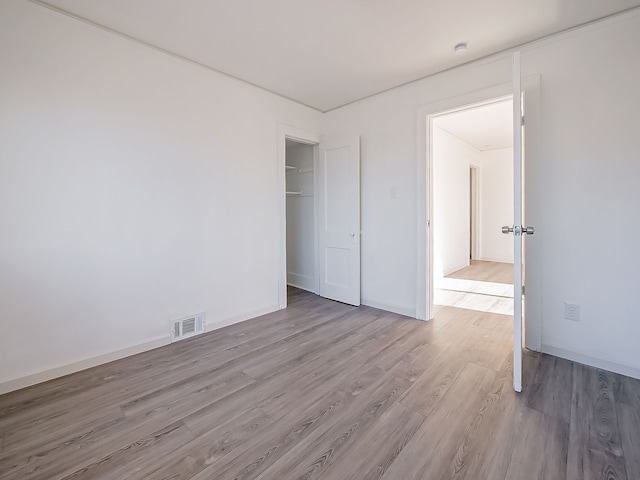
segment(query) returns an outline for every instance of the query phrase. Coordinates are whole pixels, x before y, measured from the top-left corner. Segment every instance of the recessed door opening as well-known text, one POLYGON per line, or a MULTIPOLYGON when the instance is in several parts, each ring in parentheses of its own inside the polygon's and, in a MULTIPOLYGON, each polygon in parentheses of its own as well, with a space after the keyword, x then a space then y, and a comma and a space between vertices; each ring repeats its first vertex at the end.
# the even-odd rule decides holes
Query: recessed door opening
POLYGON ((501 226, 513 220, 513 130, 511 98, 502 98, 490 102, 431 117, 433 209, 432 224, 434 243, 434 267, 433 271, 434 305, 454 307, 505 315, 513 315, 513 242, 511 238, 501 234, 501 226))
POLYGON ((286 239, 286 282, 288 287, 293 287, 317 294, 318 290, 317 286, 315 212, 315 187, 314 166, 315 150, 317 146, 299 142, 286 138, 285 145, 286 239))

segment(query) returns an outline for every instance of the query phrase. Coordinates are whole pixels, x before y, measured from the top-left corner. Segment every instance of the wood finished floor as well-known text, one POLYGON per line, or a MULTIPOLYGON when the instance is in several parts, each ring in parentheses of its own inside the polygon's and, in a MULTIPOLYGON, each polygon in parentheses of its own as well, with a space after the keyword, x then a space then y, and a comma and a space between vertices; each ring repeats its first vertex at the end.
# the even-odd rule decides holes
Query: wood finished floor
POLYGON ((288 309, 0 397, 0 479, 321 479, 326 480, 367 479, 399 480, 422 479, 640 479, 640 381, 544 355, 525 353, 524 393, 512 392, 511 317, 449 307, 439 307, 434 321, 426 323, 367 307, 355 308, 292 289, 288 309))
POLYGON ((487 261, 471 260, 470 265, 448 275, 447 278, 455 278, 473 280, 510 284, 513 284, 513 263, 491 262, 487 261))

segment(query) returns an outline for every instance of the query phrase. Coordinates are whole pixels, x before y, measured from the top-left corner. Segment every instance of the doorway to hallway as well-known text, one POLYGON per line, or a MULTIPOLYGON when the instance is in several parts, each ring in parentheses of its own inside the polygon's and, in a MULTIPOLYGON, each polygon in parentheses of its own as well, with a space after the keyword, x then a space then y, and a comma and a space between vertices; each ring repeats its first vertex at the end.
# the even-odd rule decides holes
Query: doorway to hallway
POLYGON ((432 218, 434 267, 433 271, 434 305, 445 305, 513 316, 513 241, 501 233, 501 226, 509 223, 513 216, 513 142, 512 103, 511 96, 432 117, 433 214, 432 218))

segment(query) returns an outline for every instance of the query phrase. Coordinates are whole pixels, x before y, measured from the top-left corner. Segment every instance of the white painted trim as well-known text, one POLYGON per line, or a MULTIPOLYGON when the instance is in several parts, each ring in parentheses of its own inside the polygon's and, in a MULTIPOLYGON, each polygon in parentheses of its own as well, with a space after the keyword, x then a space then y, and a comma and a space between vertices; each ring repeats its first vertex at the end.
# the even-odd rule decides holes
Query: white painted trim
POLYGON ((410 308, 396 305, 392 305, 379 302, 372 300, 365 299, 361 299, 361 304, 367 306, 390 312, 395 313, 409 317, 416 318, 416 311, 410 308))
POLYGON ((497 258, 481 256, 478 260, 483 261, 498 263, 502 263, 511 264, 514 263, 508 259, 497 259, 497 258))
POLYGON ((592 30, 630 19, 640 15, 640 5, 620 12, 601 18, 543 37, 482 57, 470 60, 465 63, 432 73, 424 76, 363 97, 323 111, 321 113, 328 113, 363 101, 378 95, 383 95, 408 86, 417 84, 431 78, 437 78, 443 75, 448 75, 453 72, 463 72, 511 58, 512 54, 517 51, 525 53, 565 39, 569 39, 586 33, 592 30))
POLYGON ((30 3, 49 10, 57 14, 82 23, 98 32, 112 35, 140 47, 148 49, 194 66, 208 70, 214 73, 231 79, 255 89, 261 90, 273 96, 278 97, 309 108, 322 113, 328 113, 368 99, 374 96, 387 93, 422 81, 428 78, 436 77, 455 71, 462 71, 466 69, 493 63, 507 57, 515 51, 525 52, 548 45, 549 43, 583 34, 596 28, 600 28, 615 23, 640 15, 640 7, 632 7, 626 10, 567 29, 560 32, 536 39, 499 52, 493 53, 447 69, 443 70, 382 90, 325 110, 307 104, 279 93, 226 73, 194 60, 151 44, 135 37, 119 32, 108 27, 58 7, 49 4, 42 0, 28 0, 30 3))
MULTIPOLYGON (((514 212, 513 226, 522 226, 523 187, 522 174, 523 163, 522 142, 522 100, 520 52, 514 52, 513 57, 512 84, 513 128, 513 179, 514 192, 513 196, 514 206, 514 212)), ((523 235, 517 235, 514 228, 513 240, 514 244, 514 309, 513 320, 514 324, 513 337, 513 385, 516 392, 522 392, 522 359, 523 337, 522 331, 523 327, 522 274, 523 250, 523 235)))
POLYGON ((120 359, 170 344, 170 335, 166 334, 149 339, 141 343, 132 345, 113 351, 108 352, 78 360, 73 362, 10 380, 0 383, 0 394, 2 394, 30 386, 47 381, 120 359))
POLYGON ((469 266, 470 266, 470 262, 466 262, 455 266, 443 271, 442 276, 445 277, 460 270, 469 266))
MULTIPOLYGON (((13 379, 0 383, 0 395, 6 393, 47 381, 121 359, 171 344, 170 335, 166 334, 149 339, 141 343, 131 345, 124 348, 75 361, 49 369, 13 379)), ((258 317, 279 310, 278 305, 271 305, 261 309, 235 316, 205 325, 205 333, 258 317)))
POLYGON ((272 305, 256 310, 238 315, 214 322, 206 324, 206 328, 205 332, 209 332, 245 321, 253 319, 257 317, 271 313, 280 309, 278 305, 272 305))
POLYGON ((623 363, 615 360, 604 358, 600 355, 589 352, 573 351, 562 346, 547 344, 542 344, 541 352, 551 355, 580 363, 594 367, 638 379, 640 379, 640 366, 623 363))
POLYGON ((107 26, 61 8, 50 4, 42 0, 28 0, 30 3, 48 10, 67 19, 81 23, 86 27, 100 34, 106 34, 128 42, 132 44, 136 47, 148 49, 158 54, 165 55, 183 63, 203 69, 220 76, 225 77, 245 86, 255 90, 261 91, 273 97, 283 99, 316 111, 320 113, 327 113, 324 110, 287 96, 228 73, 217 69, 209 65, 163 48, 138 38, 113 29, 107 26))
POLYGON ((311 292, 316 294, 315 287, 317 276, 313 277, 308 275, 304 275, 288 272, 287 277, 287 284, 296 288, 311 292), (309 285, 313 285, 310 287, 309 285))
MULTIPOLYGON (((279 309, 287 308, 287 279, 286 256, 286 195, 285 191, 286 179, 285 175, 286 149, 286 138, 314 146, 314 172, 317 172, 318 146, 320 139, 320 135, 291 126, 283 124, 277 124, 277 131, 276 187, 277 197, 277 215, 279 231, 278 262, 278 301, 279 309)), ((314 248, 316 276, 318 275, 317 245, 314 248)), ((314 173, 314 188, 317 193, 317 175, 314 173)), ((317 197, 314 201, 316 219, 317 217, 317 197)), ((317 232, 314 236, 314 243, 317 243, 317 232)))

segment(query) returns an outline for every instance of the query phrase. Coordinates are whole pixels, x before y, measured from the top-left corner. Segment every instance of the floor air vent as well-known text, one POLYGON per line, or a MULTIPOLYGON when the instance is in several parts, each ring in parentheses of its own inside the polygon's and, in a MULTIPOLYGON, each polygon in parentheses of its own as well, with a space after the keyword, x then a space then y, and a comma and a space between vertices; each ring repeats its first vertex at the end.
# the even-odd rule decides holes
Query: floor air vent
POLYGON ((205 312, 186 317, 172 322, 171 337, 172 342, 184 339, 204 332, 205 320, 205 312))

